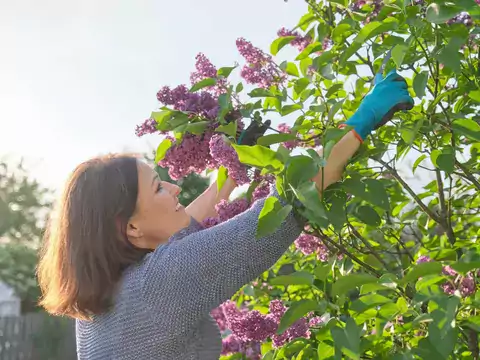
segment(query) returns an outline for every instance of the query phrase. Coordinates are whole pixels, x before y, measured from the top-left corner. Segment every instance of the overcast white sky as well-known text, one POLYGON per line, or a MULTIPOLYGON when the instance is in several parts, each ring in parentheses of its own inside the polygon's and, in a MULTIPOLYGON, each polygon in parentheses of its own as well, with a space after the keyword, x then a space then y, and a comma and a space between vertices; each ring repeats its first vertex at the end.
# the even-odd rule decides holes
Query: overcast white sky
POLYGON ((58 188, 78 163, 98 154, 125 150, 146 151, 157 146, 157 138, 139 139, 134 134, 135 125, 143 121, 157 105, 156 92, 163 85, 173 85, 188 82, 196 54, 202 50, 217 66, 228 66, 240 60, 234 41, 241 35, 265 50, 275 38, 277 29, 283 26, 294 26, 307 7, 302 0, 244 0, 240 1, 198 0, 167 1, 163 0, 85 0, 81 1, 63 0, 0 0, 0 157, 25 157, 33 175, 48 186, 58 188))

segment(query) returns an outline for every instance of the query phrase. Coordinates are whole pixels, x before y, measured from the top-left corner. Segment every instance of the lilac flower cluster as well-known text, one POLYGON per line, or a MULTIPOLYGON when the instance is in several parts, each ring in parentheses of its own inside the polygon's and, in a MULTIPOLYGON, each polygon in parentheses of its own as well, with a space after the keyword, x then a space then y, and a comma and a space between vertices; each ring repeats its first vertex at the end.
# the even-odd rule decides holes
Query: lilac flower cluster
MULTIPOLYGON (((476 289, 476 283, 474 278, 471 273, 464 276, 459 275, 451 266, 447 265, 442 268, 442 274, 451 277, 446 282, 442 284, 442 288, 444 292, 449 295, 453 295, 458 289, 462 297, 467 297, 475 293, 476 289)), ((426 256, 420 256, 417 260, 417 264, 434 261, 430 257, 426 256)))
POLYGON ((229 330, 230 334, 223 339, 222 344, 222 354, 225 355, 238 352, 246 354, 248 358, 256 359, 259 353, 260 343, 264 341, 268 338, 272 339, 274 347, 280 347, 298 337, 310 338, 310 327, 315 327, 320 325, 324 321, 318 317, 314 317, 310 319, 307 317, 301 318, 280 335, 276 334, 281 319, 287 309, 280 300, 272 300, 269 305, 269 314, 263 314, 256 310, 250 311, 244 308, 239 309, 234 302, 228 300, 219 307, 213 310, 211 314, 218 324, 220 331, 224 332, 229 330))
POLYGON ((238 198, 230 202, 226 200, 222 200, 214 207, 217 213, 217 217, 212 217, 205 219, 202 223, 202 227, 207 228, 212 227, 226 221, 235 216, 247 210, 250 205, 246 199, 242 198, 238 198))
POLYGON ((137 125, 135 130, 135 134, 139 137, 143 136, 147 134, 152 134, 157 132, 156 123, 155 119, 150 118, 146 120, 141 125, 137 125))
POLYGON ((289 44, 297 48, 300 52, 304 50, 307 46, 311 44, 312 40, 310 36, 306 35, 302 35, 297 31, 295 31, 289 30, 283 27, 279 31, 278 29, 277 35, 280 37, 295 36, 295 40, 294 38, 289 44))
MULTIPOLYGON (((212 135, 211 133, 206 133, 200 136, 189 134, 185 135, 181 142, 177 142, 166 152, 164 159, 159 162, 159 166, 164 167, 169 169, 169 174, 172 179, 178 180, 188 175, 193 172, 199 173, 207 168, 213 168, 214 164, 215 164, 210 154, 209 142, 212 135)), ((172 141, 176 140, 169 136, 172 141)))
MULTIPOLYGON (((291 133, 291 127, 285 123, 280 123, 277 128, 280 132, 285 133, 291 133)), ((298 144, 299 143, 295 140, 291 141, 288 141, 283 143, 283 144, 287 149, 291 150, 297 146, 298 144)))
POLYGON ((226 200, 221 200, 215 207, 215 209, 221 222, 227 221, 228 220, 241 213, 242 213, 248 209, 249 205, 248 201, 244 198, 239 198, 230 202, 226 200))
POLYGON ((210 144, 209 144, 211 156, 219 166, 224 166, 228 171, 229 176, 239 185, 248 184, 250 181, 247 174, 247 170, 246 166, 240 163, 238 156, 234 148, 225 142, 222 135, 216 134, 210 140, 210 144))
MULTIPOLYGON (((196 71, 192 72, 190 76, 190 80, 193 85, 206 78, 217 78, 217 69, 211 62, 203 53, 199 53, 196 57, 196 61, 195 66, 196 71)), ((209 87, 209 91, 216 96, 222 93, 226 93, 226 87, 227 83, 226 79, 217 79, 216 85, 209 87)))
POLYGON ((463 24, 468 27, 471 27, 473 24, 473 20, 468 12, 462 12, 450 19, 446 22, 448 25, 457 24, 463 24))
POLYGON ((328 248, 320 241, 320 239, 310 234, 302 233, 294 242, 297 249, 305 255, 309 255, 315 253, 317 254, 317 259, 324 262, 328 260, 329 254, 328 248))
POLYGON ((286 79, 286 75, 278 69, 271 56, 265 53, 260 49, 252 45, 252 43, 240 37, 236 42, 237 48, 242 56, 246 59, 247 63, 241 70, 241 77, 244 78, 247 83, 251 84, 255 84, 262 88, 268 88, 273 85, 283 84, 286 79))
POLYGON ((219 106, 216 98, 211 94, 207 92, 193 93, 189 92, 189 89, 184 85, 180 85, 172 89, 167 86, 162 87, 157 94, 157 98, 162 104, 171 106, 176 110, 188 112, 213 120, 216 118, 219 110, 219 106))

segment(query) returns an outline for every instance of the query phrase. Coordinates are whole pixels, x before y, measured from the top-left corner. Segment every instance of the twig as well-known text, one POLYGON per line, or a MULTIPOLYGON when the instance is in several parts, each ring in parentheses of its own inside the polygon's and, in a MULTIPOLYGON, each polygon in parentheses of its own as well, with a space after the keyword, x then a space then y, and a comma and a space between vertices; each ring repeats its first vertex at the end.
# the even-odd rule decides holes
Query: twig
POLYGON ((362 266, 379 278, 382 274, 376 270, 372 267, 356 257, 356 256, 351 253, 344 247, 338 244, 337 244, 326 235, 321 232, 322 231, 317 230, 316 233, 317 236, 326 241, 331 245, 344 254, 350 258, 358 264, 362 266))
POLYGON ((414 200, 427 215, 438 223, 440 223, 440 220, 437 215, 433 213, 433 211, 429 209, 415 193, 405 181, 399 176, 398 172, 384 161, 380 159, 373 158, 371 159, 378 162, 388 169, 392 175, 405 189, 412 197, 414 200))
POLYGON ((480 189, 480 184, 473 175, 474 174, 470 173, 468 169, 462 164, 457 160, 456 159, 455 164, 456 166, 463 171, 463 172, 467 178, 479 191, 480 189))
POLYGON ((455 237, 448 214, 447 204, 445 199, 444 188, 443 180, 441 176, 441 171, 437 169, 435 172, 436 174, 436 179, 438 190, 440 207, 441 209, 441 215, 440 219, 441 221, 441 225, 444 229, 447 235, 449 242, 453 247, 456 241, 455 237))
POLYGON ((362 241, 362 242, 370 251, 373 256, 388 270, 388 265, 381 257, 373 248, 367 240, 349 223, 348 222, 348 227, 355 237, 362 241))

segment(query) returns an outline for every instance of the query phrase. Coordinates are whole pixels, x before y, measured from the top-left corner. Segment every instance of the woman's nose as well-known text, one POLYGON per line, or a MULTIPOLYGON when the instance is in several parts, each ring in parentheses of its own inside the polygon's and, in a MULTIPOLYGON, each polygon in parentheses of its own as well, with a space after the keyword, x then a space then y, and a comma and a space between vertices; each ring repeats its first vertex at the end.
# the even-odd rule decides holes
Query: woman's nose
POLYGON ((167 189, 172 195, 177 196, 179 195, 181 191, 181 187, 175 184, 168 183, 168 185, 167 189))

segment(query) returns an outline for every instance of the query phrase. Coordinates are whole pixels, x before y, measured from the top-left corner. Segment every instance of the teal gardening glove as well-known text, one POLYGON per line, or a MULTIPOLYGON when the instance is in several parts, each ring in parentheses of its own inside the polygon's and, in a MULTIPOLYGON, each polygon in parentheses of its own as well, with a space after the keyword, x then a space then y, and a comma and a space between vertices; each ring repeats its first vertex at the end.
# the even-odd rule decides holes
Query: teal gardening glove
POLYGON ((383 125, 392 118, 397 111, 404 110, 409 110, 413 108, 414 102, 408 91, 408 87, 404 78, 397 74, 396 70, 392 70, 384 79, 381 75, 377 75, 375 85, 369 94, 367 94, 357 110, 348 121, 341 125, 341 127, 349 126, 353 127, 354 131, 358 134, 362 141, 375 129, 383 125))

